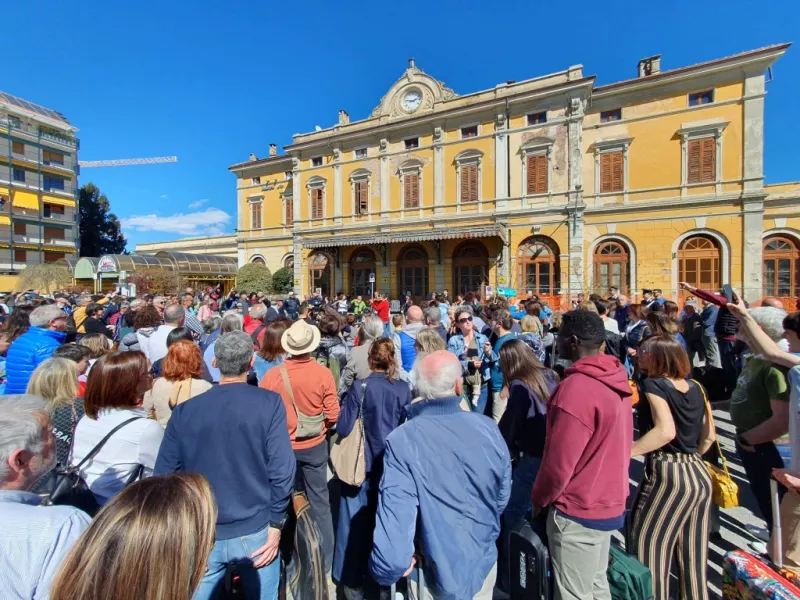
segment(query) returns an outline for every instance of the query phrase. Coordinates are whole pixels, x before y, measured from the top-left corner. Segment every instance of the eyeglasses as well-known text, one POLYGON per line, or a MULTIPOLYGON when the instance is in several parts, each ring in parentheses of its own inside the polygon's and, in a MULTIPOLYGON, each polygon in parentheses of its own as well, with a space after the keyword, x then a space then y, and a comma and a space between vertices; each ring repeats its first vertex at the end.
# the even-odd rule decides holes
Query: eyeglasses
POLYGON ((459 324, 463 324, 468 323, 473 321, 473 317, 470 316, 468 317, 457 320, 459 324))

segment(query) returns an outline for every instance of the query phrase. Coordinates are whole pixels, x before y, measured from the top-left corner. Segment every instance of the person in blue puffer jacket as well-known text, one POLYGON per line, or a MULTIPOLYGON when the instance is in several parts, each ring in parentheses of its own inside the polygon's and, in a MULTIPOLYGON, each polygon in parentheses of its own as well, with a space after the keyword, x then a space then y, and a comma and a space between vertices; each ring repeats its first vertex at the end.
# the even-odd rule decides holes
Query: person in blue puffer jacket
POLYGON ((39 364, 50 358, 57 347, 64 343, 66 335, 67 316, 56 304, 37 307, 30 315, 30 329, 12 343, 7 353, 6 365, 7 381, 5 394, 25 394, 30 377, 39 364))

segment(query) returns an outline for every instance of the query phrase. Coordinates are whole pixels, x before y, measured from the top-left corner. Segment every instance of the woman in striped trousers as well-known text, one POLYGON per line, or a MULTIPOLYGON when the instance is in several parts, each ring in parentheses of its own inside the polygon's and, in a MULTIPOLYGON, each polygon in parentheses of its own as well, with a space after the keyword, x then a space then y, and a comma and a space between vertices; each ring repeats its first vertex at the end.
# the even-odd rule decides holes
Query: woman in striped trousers
POLYGON ((670 573, 675 559, 679 584, 679 598, 683 600, 708 600, 706 573, 712 485, 710 477, 701 457, 716 440, 710 410, 705 400, 705 393, 697 382, 686 380, 690 372, 688 357, 681 344, 669 335, 656 335, 644 341, 638 350, 639 366, 645 377, 641 383, 643 401, 638 405, 640 438, 633 444, 632 456, 645 455, 644 476, 637 493, 632 512, 630 548, 640 561, 650 569, 653 576, 655 600, 668 600, 670 573))

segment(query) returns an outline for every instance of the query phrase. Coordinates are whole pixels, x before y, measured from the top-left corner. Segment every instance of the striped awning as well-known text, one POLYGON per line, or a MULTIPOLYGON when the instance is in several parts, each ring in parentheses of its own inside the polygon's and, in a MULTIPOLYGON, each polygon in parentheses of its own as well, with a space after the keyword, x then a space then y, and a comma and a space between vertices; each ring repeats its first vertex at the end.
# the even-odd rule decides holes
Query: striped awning
POLYGON ((20 190, 14 190, 12 202, 13 206, 21 208, 35 209, 38 210, 39 206, 38 194, 20 190))
POLYGON ((494 225, 454 227, 435 227, 427 229, 399 231, 395 231, 361 234, 333 235, 329 237, 301 238, 302 247, 309 248, 320 248, 342 246, 352 246, 378 244, 403 243, 452 239, 462 239, 492 237, 500 237, 504 243, 508 240, 504 226, 494 224, 494 225))
POLYGON ((70 247, 51 245, 45 245, 41 248, 46 251, 63 252, 68 254, 77 252, 74 247, 70 247))
POLYGON ((61 198, 53 196, 44 195, 42 198, 43 202, 50 204, 73 207, 77 206, 74 199, 61 198))

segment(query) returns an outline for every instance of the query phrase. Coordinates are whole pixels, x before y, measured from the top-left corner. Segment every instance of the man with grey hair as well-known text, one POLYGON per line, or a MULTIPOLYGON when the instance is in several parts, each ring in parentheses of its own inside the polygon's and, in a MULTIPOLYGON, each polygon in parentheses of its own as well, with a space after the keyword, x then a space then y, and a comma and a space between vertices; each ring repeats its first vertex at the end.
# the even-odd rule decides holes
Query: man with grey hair
MULTIPOLYGON (((415 564, 414 539, 422 539, 421 554, 426 558, 422 566, 426 582, 435 582, 437 588, 425 590, 428 596, 441 597, 491 599, 497 573, 497 555, 496 542, 500 532, 500 517, 509 500, 511 483, 510 455, 496 425, 489 418, 460 408, 463 381, 461 365, 456 357, 444 349, 423 357, 414 364, 414 378, 423 399, 408 406, 408 420, 387 437, 370 569, 379 585, 388 586, 411 572, 415 564)), ((416 582, 409 581, 409 596, 413 599, 421 598, 416 582)))
POLYGON ((164 311, 164 324, 160 325, 150 336, 150 341, 146 349, 147 356, 151 364, 163 358, 167 355, 167 335, 174 329, 183 326, 185 321, 185 312, 183 307, 179 305, 170 305, 164 311))
POLYGON ((445 343, 447 342, 447 332, 445 328, 441 323, 442 319, 442 315, 439 306, 430 306, 424 310, 424 315, 425 325, 429 328, 435 330, 445 343))
POLYGON ((56 445, 52 432, 51 418, 46 402, 33 395, 0 396, 0 532, 0 598, 44 599, 49 597, 51 583, 61 563, 77 539, 90 523, 90 517, 81 510, 68 506, 42 506, 43 501, 40 496, 31 492, 40 478, 54 466, 56 458, 56 445))
POLYGON ((182 472, 195 472, 207 477, 214 492, 218 507, 215 544, 209 557, 207 571, 194 595, 195 600, 216 597, 215 590, 225 576, 227 564, 239 562, 244 595, 249 598, 273 599, 277 597, 280 575, 279 542, 295 480, 295 460, 289 439, 284 404, 278 394, 246 383, 248 371, 253 367, 254 357, 251 338, 240 330, 223 334, 215 343, 215 365, 220 373, 219 385, 175 407, 168 422, 155 467, 155 474, 160 475, 182 472))
MULTIPOLYGON (((346 365, 341 373, 339 389, 340 395, 343 399, 356 379, 365 380, 372 372, 369 366, 368 359, 369 350, 375 340, 382 336, 384 331, 382 320, 374 314, 364 318, 358 334, 361 345, 354 348, 350 351, 346 365)), ((394 334, 396 353, 397 351, 398 335, 394 334)))
POLYGON ((266 328, 265 319, 267 315, 267 306, 262 303, 257 303, 252 306, 249 313, 250 317, 249 321, 244 327, 244 332, 251 336, 255 349, 259 349, 264 336, 266 328))
POLYGON ((206 342, 207 346, 203 354, 204 361, 206 365, 214 383, 219 383, 220 379, 220 371, 215 365, 214 361, 215 353, 215 345, 222 335, 233 332, 243 332, 243 321, 241 315, 235 311, 229 311, 222 317, 220 327, 216 332, 211 334, 206 342))
MULTIPOLYGON (((203 328, 201 323, 192 310, 194 302, 194 295, 188 291, 181 295, 180 299, 182 307, 184 311, 184 325, 198 336, 204 333, 203 328)), ((189 291, 191 288, 187 288, 189 291)))
POLYGON ((66 338, 66 331, 67 316, 56 304, 39 306, 31 312, 30 317, 31 326, 28 331, 14 341, 8 349, 6 363, 7 383, 5 393, 10 394, 20 394, 25 393, 28 383, 33 372, 40 364, 51 357, 56 348, 63 344, 66 338))

